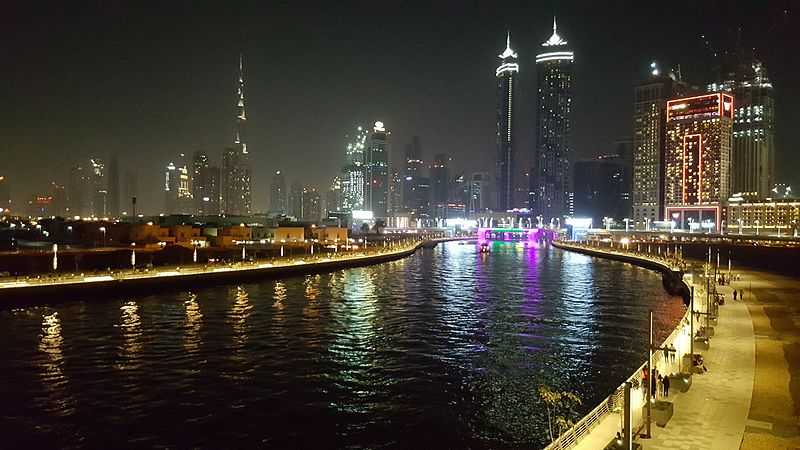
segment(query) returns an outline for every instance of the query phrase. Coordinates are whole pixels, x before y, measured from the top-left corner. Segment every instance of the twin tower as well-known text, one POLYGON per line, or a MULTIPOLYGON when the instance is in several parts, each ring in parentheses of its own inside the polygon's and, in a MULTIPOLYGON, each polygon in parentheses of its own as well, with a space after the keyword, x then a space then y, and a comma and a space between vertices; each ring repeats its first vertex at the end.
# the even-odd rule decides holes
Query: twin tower
POLYGON ((514 147, 516 123, 516 98, 515 93, 519 70, 518 55, 511 47, 509 32, 506 49, 499 56, 501 63, 496 70, 497 88, 496 131, 497 158, 496 169, 497 211, 503 212, 517 208, 529 208, 532 214, 544 221, 560 219, 572 213, 573 201, 570 174, 573 80, 574 53, 569 48, 566 41, 558 34, 556 21, 554 17, 552 36, 542 44, 542 52, 536 55, 537 75, 537 98, 536 145, 532 154, 528 186, 522 181, 526 170, 519 165, 518 155, 514 147))

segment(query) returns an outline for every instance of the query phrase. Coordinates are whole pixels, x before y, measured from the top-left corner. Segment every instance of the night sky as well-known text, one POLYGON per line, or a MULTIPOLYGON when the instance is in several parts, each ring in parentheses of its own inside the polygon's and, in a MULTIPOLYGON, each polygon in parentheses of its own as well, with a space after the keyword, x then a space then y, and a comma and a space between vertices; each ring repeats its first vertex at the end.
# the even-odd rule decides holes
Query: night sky
POLYGON ((419 134, 426 162, 437 152, 450 153, 455 171, 494 170, 495 94, 494 71, 509 28, 513 47, 520 55, 521 76, 518 94, 518 152, 525 167, 533 146, 535 119, 535 55, 551 32, 553 14, 558 15, 559 31, 576 53, 574 148, 578 159, 608 151, 616 138, 631 136, 633 88, 654 58, 664 68, 680 63, 684 80, 706 84, 715 64, 700 34, 708 37, 711 49, 734 48, 740 27, 741 41, 763 59, 777 92, 777 180, 800 184, 800 138, 795 130, 800 121, 800 37, 797 16, 789 1, 757 1, 733 7, 728 1, 643 2, 438 2, 434 5, 400 2, 267 2, 251 3, 215 2, 71 2, 4 5, 0 18, 1 54, 4 81, 0 86, 0 174, 8 174, 16 203, 36 192, 46 192, 49 180, 66 183, 68 167, 93 155, 105 157, 118 153, 122 168, 135 166, 139 180, 140 210, 151 214, 162 208, 163 167, 179 153, 205 149, 218 164, 222 148, 232 141, 238 52, 245 57, 249 148, 254 160, 254 209, 266 210, 271 172, 282 168, 289 178, 325 189, 344 161, 344 135, 357 125, 382 120, 392 132, 393 160, 399 164, 406 141, 419 134))

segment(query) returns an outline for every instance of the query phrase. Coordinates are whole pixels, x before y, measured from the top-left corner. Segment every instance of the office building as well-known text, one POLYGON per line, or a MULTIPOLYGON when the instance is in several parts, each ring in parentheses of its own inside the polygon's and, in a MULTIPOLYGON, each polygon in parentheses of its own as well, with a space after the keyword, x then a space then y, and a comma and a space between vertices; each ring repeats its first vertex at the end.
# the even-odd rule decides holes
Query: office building
POLYGON ((572 119, 573 77, 574 52, 567 47, 568 42, 557 33, 557 26, 554 18, 553 33, 549 39, 542 44, 544 51, 536 56, 537 76, 537 122, 536 145, 533 158, 533 167, 530 173, 530 191, 529 203, 533 214, 543 216, 546 222, 554 218, 570 215, 572 199, 570 173, 572 119))
POLYGON ((510 48, 510 33, 507 33, 506 50, 498 56, 501 60, 501 64, 496 69, 497 94, 496 117, 496 135, 497 159, 496 164, 497 196, 497 209, 504 212, 515 207, 515 192, 517 187, 514 174, 517 168, 515 158, 514 147, 515 122, 516 110, 515 93, 519 68, 517 61, 518 54, 510 48))
POLYGON ((446 211, 449 199, 449 170, 448 172, 449 159, 446 154, 440 153, 435 155, 430 168, 431 192, 431 201, 434 212, 434 216, 440 218, 446 218, 446 211))
POLYGON ((389 171, 388 202, 387 208, 389 215, 396 215, 405 212, 402 202, 403 184, 403 180, 398 169, 393 167, 389 171))
POLYGON ((477 214, 486 212, 492 208, 491 199, 491 182, 490 175, 485 172, 475 172, 470 175, 469 179, 467 212, 471 214, 477 214))
POLYGON ((316 223, 319 222, 322 216, 322 204, 320 192, 316 188, 309 186, 304 186, 302 189, 302 207, 301 216, 303 221, 316 223))
POLYGON ((288 214, 288 198, 285 177, 281 170, 277 170, 273 175, 270 187, 270 212, 277 214, 288 214))
POLYGON ((219 215, 219 210, 220 189, 219 182, 219 168, 211 165, 207 153, 200 151, 195 151, 192 158, 191 175, 191 190, 194 207, 194 214, 202 216, 209 215, 219 215))
POLYGON ((95 157, 90 159, 90 166, 91 170, 90 175, 91 215, 98 217, 108 217, 108 193, 107 186, 106 167, 103 160, 95 157))
POLYGON ((629 217, 630 205, 627 196, 627 182, 626 175, 627 169, 624 158, 616 154, 602 155, 594 159, 574 162, 574 213, 576 217, 591 218, 594 226, 599 227, 603 225, 603 218, 608 217, 613 219, 618 223, 629 217))
MULTIPOLYGON (((120 206, 120 183, 119 162, 118 157, 115 155, 111 157, 108 169, 107 198, 108 215, 115 217, 119 217, 121 213, 120 206)), ((56 209, 61 208, 58 204, 58 199, 56 198, 56 209)))
POLYGON ((343 205, 343 198, 342 181, 340 176, 336 176, 332 181, 325 198, 324 217, 328 217, 332 213, 341 212, 343 205))
POLYGON ((422 206, 428 202, 423 198, 419 188, 420 176, 422 178, 423 160, 420 136, 413 136, 411 143, 406 144, 404 157, 405 165, 402 180, 402 200, 403 210, 413 215, 418 215, 426 212, 421 210, 422 206))
POLYGON ((722 206, 730 194, 730 173, 734 99, 730 94, 714 93, 698 96, 674 99, 667 101, 666 112, 665 196, 665 217, 669 220, 674 220, 679 228, 702 228, 706 230, 719 230, 724 219, 722 206))
POLYGON ((364 161, 366 144, 368 133, 365 127, 358 126, 353 136, 348 136, 345 157, 345 165, 342 171, 342 193, 343 197, 341 211, 348 212, 355 210, 360 210, 364 208, 364 192, 365 184, 364 161))
POLYGON ((775 182, 775 104, 773 86, 768 76, 767 69, 762 63, 751 56, 747 57, 740 54, 723 81, 709 85, 709 91, 720 91, 732 94, 735 99, 735 105, 733 131, 733 144, 731 156, 731 192, 750 198, 764 199, 771 196, 770 191, 775 182))
POLYGON ((364 208, 373 212, 374 217, 381 218, 387 217, 388 192, 388 140, 390 133, 381 121, 376 121, 368 139, 364 154, 364 208))
POLYGON ((289 215, 293 216, 296 220, 303 220, 303 186, 298 182, 293 182, 291 185, 288 197, 289 209, 289 215))

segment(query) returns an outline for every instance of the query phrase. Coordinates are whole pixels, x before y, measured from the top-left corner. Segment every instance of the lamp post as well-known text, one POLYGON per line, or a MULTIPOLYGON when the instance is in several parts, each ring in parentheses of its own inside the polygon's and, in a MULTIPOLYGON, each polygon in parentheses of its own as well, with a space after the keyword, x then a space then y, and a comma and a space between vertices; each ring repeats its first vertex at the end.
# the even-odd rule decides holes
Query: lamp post
POLYGON ((53 270, 54 271, 56 271, 58 267, 58 246, 55 242, 52 246, 53 256, 52 264, 53 270))
POLYGON ((760 221, 757 219, 755 220, 756 236, 760 235, 760 221))
POLYGON ((103 235, 103 245, 105 248, 106 242, 106 228, 105 226, 101 226, 100 228, 99 226, 99 231, 101 231, 103 235))
POLYGON ((132 249, 131 258, 131 267, 133 271, 135 269, 136 261, 136 250, 135 248, 136 244, 137 243, 133 242, 131 244, 132 249))
POLYGON ((739 233, 739 235, 742 235, 742 231, 743 221, 740 217, 738 220, 737 218, 739 233))
POLYGON ((629 232, 629 224, 631 220, 630 218, 624 218, 623 220, 625 223, 625 229, 626 233, 629 232))
POLYGON ((649 217, 646 217, 644 218, 645 222, 645 231, 649 231, 649 224, 650 220, 649 217))

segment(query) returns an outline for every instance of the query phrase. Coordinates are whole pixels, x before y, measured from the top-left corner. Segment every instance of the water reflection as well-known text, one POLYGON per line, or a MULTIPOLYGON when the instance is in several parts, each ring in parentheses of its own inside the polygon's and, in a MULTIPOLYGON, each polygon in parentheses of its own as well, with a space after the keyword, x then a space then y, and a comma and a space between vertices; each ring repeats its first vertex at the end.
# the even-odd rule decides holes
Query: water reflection
POLYGON ((200 309, 196 294, 190 292, 190 297, 185 302, 185 324, 184 347, 188 353, 196 353, 199 349, 201 343, 200 328, 201 330, 203 316, 200 309))
POLYGON ((134 369, 140 367, 140 358, 143 347, 142 340, 142 327, 138 304, 132 300, 124 304, 120 307, 121 313, 121 321, 117 326, 121 333, 122 342, 119 348, 119 355, 121 359, 117 367, 121 369, 134 369))
POLYGON ((70 414, 73 410, 73 402, 67 391, 68 379, 64 371, 63 341, 61 323, 57 312, 50 313, 42 316, 41 335, 38 349, 43 353, 45 358, 41 360, 40 371, 43 385, 49 395, 47 401, 46 409, 59 414, 70 414))
POLYGON ((235 290, 233 306, 230 313, 230 318, 233 327, 234 341, 234 349, 241 349, 247 341, 247 319, 253 306, 249 303, 249 294, 245 289, 240 286, 235 290))
MULTIPOLYGON (((283 310, 286 306, 285 302, 287 298, 287 290, 285 282, 281 281, 276 281, 274 287, 274 293, 273 297, 274 301, 273 303, 273 307, 279 310, 283 310)), ((280 315, 275 315, 278 316, 283 317, 280 315)))

